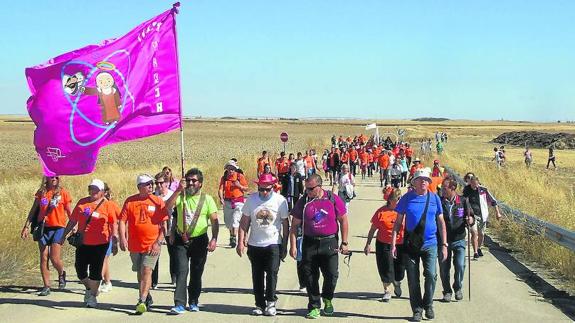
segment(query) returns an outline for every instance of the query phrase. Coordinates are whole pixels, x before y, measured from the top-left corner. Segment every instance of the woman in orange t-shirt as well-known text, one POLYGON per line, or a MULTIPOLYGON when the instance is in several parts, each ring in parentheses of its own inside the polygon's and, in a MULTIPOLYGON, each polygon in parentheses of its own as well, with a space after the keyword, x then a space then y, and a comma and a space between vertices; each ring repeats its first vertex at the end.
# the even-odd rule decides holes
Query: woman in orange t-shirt
POLYGON ((105 185, 103 181, 94 178, 88 187, 89 196, 79 200, 74 209, 64 233, 61 243, 64 243, 64 238, 77 224, 78 228, 77 232, 83 237, 82 244, 76 247, 75 258, 75 265, 77 276, 82 284, 86 287, 86 294, 84 298, 85 306, 93 308, 97 306, 97 300, 96 298, 102 277, 102 270, 107 250, 109 246, 110 240, 112 240, 112 253, 117 255, 118 247, 117 207, 112 202, 107 200, 104 195, 105 191, 105 185))
POLYGON ((21 238, 25 240, 30 233, 30 227, 33 222, 38 229, 38 235, 33 238, 38 242, 40 254, 40 269, 44 285, 38 296, 46 296, 50 294, 50 272, 48 266, 48 259, 50 259, 54 268, 58 271, 59 277, 59 289, 64 289, 66 285, 66 275, 61 257, 61 244, 58 244, 64 236, 63 235, 67 220, 71 214, 71 197, 67 190, 60 186, 60 181, 58 176, 54 176, 48 177, 44 176, 41 186, 35 195, 35 199, 24 226, 21 232, 21 238))
MULTIPOLYGON (((394 224, 397 218, 397 214, 394 210, 401 196, 401 190, 397 188, 392 191, 387 200, 387 204, 376 211, 371 220, 371 227, 368 233, 368 238, 363 252, 368 256, 371 251, 371 240, 377 230, 376 253, 376 261, 378 270, 384 289, 384 294, 381 301, 388 302, 391 298, 391 294, 390 287, 393 282, 394 288, 394 292, 397 297, 401 297, 401 283, 405 274, 405 268, 401 261, 401 257, 393 258, 391 251, 391 241, 394 224)), ((402 223, 402 227, 396 239, 396 243, 398 254, 402 252, 404 225, 402 223)), ((384 188, 383 192, 385 195, 386 191, 384 188)))

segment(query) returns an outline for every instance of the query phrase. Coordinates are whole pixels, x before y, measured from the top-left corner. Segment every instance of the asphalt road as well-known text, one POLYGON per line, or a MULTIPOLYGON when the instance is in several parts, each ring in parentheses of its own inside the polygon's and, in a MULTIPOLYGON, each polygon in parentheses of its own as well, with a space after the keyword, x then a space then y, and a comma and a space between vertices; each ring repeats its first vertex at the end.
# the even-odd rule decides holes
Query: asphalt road
MULTIPOLYGON (((0 295, 0 322, 124 322, 128 321, 149 322, 167 322, 197 320, 204 322, 269 322, 274 321, 293 322, 305 320, 307 297, 297 291, 296 262, 288 258, 280 267, 278 287, 278 315, 274 317, 254 317, 250 315, 255 302, 251 293, 251 270, 248 257, 239 258, 234 250, 224 245, 228 240, 227 230, 222 227, 217 251, 209 255, 203 278, 203 292, 200 298, 200 313, 188 312, 178 316, 166 315, 173 304, 173 286, 169 286, 168 261, 167 250, 163 249, 160 261, 160 284, 157 290, 152 291, 155 303, 153 310, 141 316, 132 316, 138 296, 135 272, 131 272, 131 263, 128 253, 120 253, 111 260, 113 290, 98 297, 99 309, 86 309, 83 304, 83 286, 79 285, 77 280, 72 280, 64 291, 53 291, 49 297, 36 297, 37 289, 23 286, 4 286, 0 295)), ((403 283, 403 294, 401 298, 394 298, 388 303, 379 302, 383 289, 377 273, 374 255, 366 256, 359 252, 363 250, 371 216, 382 203, 379 184, 369 179, 363 182, 359 180, 357 189, 358 197, 352 201, 349 214, 350 230, 350 249, 356 251, 351 258, 350 267, 345 266, 340 256, 340 275, 333 304, 336 312, 332 318, 322 317, 318 320, 364 322, 371 322, 376 320, 407 321, 411 316, 406 279, 403 283)), ((441 284, 439 278, 436 286, 434 306, 436 317, 434 322, 573 322, 570 318, 539 296, 486 250, 485 255, 478 261, 472 261, 472 301, 467 300, 467 269, 464 286, 465 297, 463 301, 441 304, 441 284)), ((75 278, 74 268, 67 268, 69 280, 75 278)))

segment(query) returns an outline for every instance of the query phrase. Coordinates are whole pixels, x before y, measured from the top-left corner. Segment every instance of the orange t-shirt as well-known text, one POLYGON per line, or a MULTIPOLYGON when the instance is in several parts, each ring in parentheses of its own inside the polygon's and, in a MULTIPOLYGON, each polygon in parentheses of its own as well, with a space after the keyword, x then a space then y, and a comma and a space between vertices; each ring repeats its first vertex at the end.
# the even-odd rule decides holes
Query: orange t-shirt
POLYGON ((347 163, 349 159, 350 155, 348 152, 343 152, 341 155, 341 162, 343 163, 347 163))
POLYGON ((71 220, 78 222, 78 232, 83 232, 84 236, 83 243, 87 245, 100 245, 108 243, 112 232, 112 226, 116 221, 119 214, 117 205, 113 202, 105 200, 96 210, 98 203, 94 202, 90 202, 88 197, 79 200, 72 213, 71 220), (86 225, 87 221, 90 214, 92 218, 87 226, 86 225))
POLYGON ((351 161, 355 161, 356 160, 358 156, 358 152, 354 149, 351 149, 353 150, 349 151, 349 156, 351 161))
POLYGON ((368 153, 368 162, 371 163, 374 161, 374 154, 372 153, 368 153))
POLYGON ((361 164, 364 165, 368 163, 369 155, 367 152, 361 152, 359 155, 360 161, 361 159, 361 164))
POLYGON ((315 168, 315 165, 314 160, 312 156, 306 156, 303 158, 306 165, 307 169, 311 169, 315 168))
POLYGON ((414 175, 416 170, 424 167, 423 166, 421 163, 418 165, 413 164, 410 169, 410 175, 414 175))
POLYGON ((63 188, 60 188, 60 195, 53 199, 54 191, 50 190, 43 196, 38 192, 34 198, 38 199, 40 209, 38 221, 41 221, 45 216, 45 227, 66 227, 67 221, 67 216, 65 206, 69 205, 72 201, 71 196, 68 191, 63 188), (51 210, 48 212, 49 205, 51 210))
POLYGON ((237 179, 242 186, 248 186, 246 178, 241 174, 237 172, 225 179, 222 177, 220 184, 221 187, 223 184, 224 198, 227 199, 233 199, 238 198, 244 196, 244 192, 239 188, 232 185, 237 179))
POLYGON ((288 159, 284 157, 285 158, 278 158, 276 161, 276 168, 278 172, 278 173, 283 174, 288 173, 289 171, 290 164, 288 159))
POLYGON ((379 157, 378 162, 379 167, 383 169, 387 169, 389 166, 390 161, 389 156, 385 153, 384 153, 379 157))
POLYGON ((266 164, 270 164, 271 167, 271 162, 269 158, 270 157, 260 157, 257 162, 257 170, 258 174, 260 174, 264 172, 265 163, 266 164))
MULTIPOLYGON (((395 211, 387 206, 383 206, 376 211, 371 220, 371 223, 378 229, 377 236, 377 240, 382 243, 391 244, 392 240, 392 234, 394 225, 398 215, 395 211)), ((396 244, 403 244, 403 239, 405 223, 404 221, 396 238, 396 244)))
POLYGON ((428 187, 430 191, 437 194, 438 188, 442 183, 443 179, 442 177, 431 177, 432 181, 429 185, 428 187))
POLYGON ((406 157, 412 157, 413 153, 413 149, 410 147, 409 147, 405 149, 405 153, 406 157))
POLYGON ((158 239, 163 221, 167 220, 168 217, 164 201, 159 197, 151 194, 145 197, 136 194, 127 198, 122 209, 120 216, 120 220, 128 223, 128 248, 130 252, 139 253, 149 252, 154 242, 158 239))

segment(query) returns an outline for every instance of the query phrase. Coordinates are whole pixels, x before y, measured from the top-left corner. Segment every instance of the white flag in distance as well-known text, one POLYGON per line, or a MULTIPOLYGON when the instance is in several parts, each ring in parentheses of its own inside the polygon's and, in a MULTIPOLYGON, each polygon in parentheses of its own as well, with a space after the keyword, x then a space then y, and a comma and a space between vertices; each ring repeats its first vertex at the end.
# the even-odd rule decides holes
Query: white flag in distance
POLYGON ((377 127, 378 126, 374 123, 366 125, 365 130, 367 130, 376 129, 377 127))

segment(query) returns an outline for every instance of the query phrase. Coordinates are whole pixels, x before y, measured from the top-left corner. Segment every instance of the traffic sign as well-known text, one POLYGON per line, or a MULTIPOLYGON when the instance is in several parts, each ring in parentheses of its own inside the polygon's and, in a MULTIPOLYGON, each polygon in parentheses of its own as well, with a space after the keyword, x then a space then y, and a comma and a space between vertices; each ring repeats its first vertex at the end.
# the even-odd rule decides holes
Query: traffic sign
POLYGON ((280 140, 285 143, 286 142, 288 141, 288 134, 286 132, 282 132, 280 135, 280 140))

